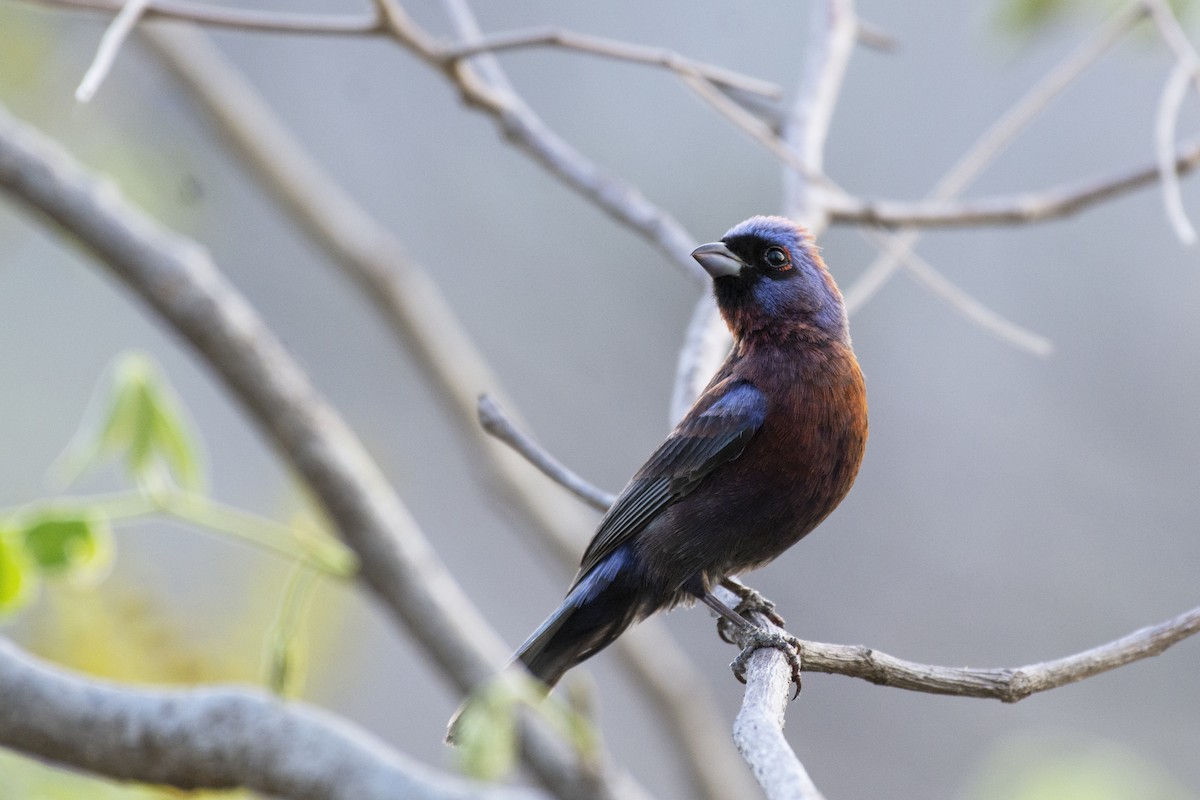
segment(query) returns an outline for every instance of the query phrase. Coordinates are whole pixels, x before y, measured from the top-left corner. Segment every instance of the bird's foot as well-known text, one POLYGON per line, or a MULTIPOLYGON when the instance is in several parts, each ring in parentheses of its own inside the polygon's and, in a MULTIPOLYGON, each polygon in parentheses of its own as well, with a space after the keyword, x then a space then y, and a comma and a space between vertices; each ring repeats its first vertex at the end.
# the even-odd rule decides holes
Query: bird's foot
POLYGON ((732 578, 727 577, 721 580, 721 585, 737 596, 740 601, 734 609, 737 613, 744 616, 748 613, 758 613, 780 628, 786 628, 786 621, 777 613, 775 604, 755 589, 747 586, 732 578))
POLYGON ((796 687, 792 699, 798 697, 802 688, 800 651, 801 641, 790 634, 769 632, 753 625, 751 628, 743 632, 744 649, 730 665, 735 676, 742 684, 746 683, 745 674, 750 656, 759 648, 773 648, 779 650, 786 658, 791 668, 791 682, 796 687))

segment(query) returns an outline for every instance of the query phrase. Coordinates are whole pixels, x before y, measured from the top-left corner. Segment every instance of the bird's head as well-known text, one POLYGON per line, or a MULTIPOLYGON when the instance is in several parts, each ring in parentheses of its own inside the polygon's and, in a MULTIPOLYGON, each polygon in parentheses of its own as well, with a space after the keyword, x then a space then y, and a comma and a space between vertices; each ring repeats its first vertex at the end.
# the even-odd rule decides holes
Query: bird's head
POLYGON ((691 254, 713 278, 715 295, 723 316, 735 335, 740 338, 758 330, 770 331, 798 327, 815 335, 849 342, 847 319, 841 294, 821 258, 810 234, 802 227, 783 217, 755 216, 730 229, 720 241, 700 246, 691 254))

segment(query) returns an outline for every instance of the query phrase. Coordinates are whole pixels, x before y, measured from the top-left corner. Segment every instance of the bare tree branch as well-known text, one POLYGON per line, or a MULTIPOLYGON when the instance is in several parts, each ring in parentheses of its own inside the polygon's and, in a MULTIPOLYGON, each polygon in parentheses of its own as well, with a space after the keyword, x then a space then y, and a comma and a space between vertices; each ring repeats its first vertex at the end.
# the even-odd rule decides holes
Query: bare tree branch
POLYGON ((781 97, 781 89, 772 83, 686 57, 665 48, 645 46, 557 28, 539 28, 481 35, 477 38, 441 48, 438 55, 448 60, 456 60, 484 53, 493 53, 509 50, 548 46, 575 51, 628 62, 659 66, 685 76, 696 76, 715 84, 772 99, 781 97))
MULTIPOLYGON (((376 13, 361 15, 329 15, 247 10, 179 0, 149 0, 144 10, 144 17, 190 21, 210 26, 262 32, 326 35, 350 35, 355 36, 383 33, 381 17, 376 13)), ((26 0, 40 5, 110 13, 120 12, 124 4, 121 0, 26 0)))
POLYGON ((804 224, 816 236, 824 230, 826 219, 824 204, 816 186, 807 176, 823 174, 825 146, 846 68, 856 42, 859 29, 852 0, 817 0, 810 5, 808 53, 801 84, 794 103, 792 113, 784 128, 783 137, 789 148, 798 155, 806 169, 802 171, 784 171, 783 213, 804 224))
POLYGON ((584 502, 601 511, 605 511, 615 501, 615 495, 601 490, 587 482, 540 447, 511 420, 493 396, 484 393, 478 400, 478 415, 480 424, 486 432, 512 448, 540 471, 584 502))
POLYGON ((4 639, 0 641, 0 745, 15 751, 116 779, 168 785, 183 789, 226 789, 240 787, 293 800, 394 800, 397 796, 417 800, 533 800, 547 797, 540 791, 475 783, 435 771, 392 750, 366 732, 340 718, 302 703, 287 703, 254 689, 216 687, 182 690, 156 690, 121 687, 78 676, 32 658, 4 639))
MULTIPOLYGON (((930 201, 946 201, 958 195, 1035 119, 1068 87, 1117 43, 1146 13, 1143 2, 1132 0, 1083 44, 1074 50, 1048 73, 987 129, 936 184, 929 195, 930 201)), ((919 231, 909 229, 899 231, 890 250, 881 254, 845 292, 847 309, 852 314, 864 305, 887 282, 902 263, 897 256, 911 251, 920 237, 919 231)), ((852 222, 840 217, 836 207, 830 210, 834 221, 852 222)))
POLYGON ((147 7, 149 0, 127 0, 110 24, 102 38, 95 59, 85 74, 75 94, 76 100, 85 103, 90 101, 109 72, 123 43, 139 21, 147 7))
MULTIPOLYGON (((786 709, 791 699, 792 667, 778 650, 762 648, 751 655, 744 675, 746 686, 741 707, 733 725, 733 739, 769 800, 825 800, 783 734, 786 709)), ((780 634, 787 633, 762 614, 750 613, 752 619, 761 629, 780 634)), ((725 587, 716 587, 714 591, 729 607, 735 607, 740 600, 725 587)), ((739 646, 745 647, 746 641, 739 641, 739 646)))
POLYGON ((1183 244, 1195 244, 1197 234, 1184 209, 1178 174, 1173 157, 1176 150, 1176 131, 1178 118, 1190 82, 1200 93, 1200 56, 1182 29, 1169 4, 1161 0, 1143 0, 1149 10, 1161 37, 1175 53, 1177 63, 1163 87, 1155 127, 1155 139, 1164 205, 1168 219, 1183 244))
POLYGON ((803 642, 802 651, 803 662, 807 670, 861 678, 877 684, 926 693, 997 699, 1010 703, 1019 701, 1035 693, 1056 689, 1161 653, 1173 645, 1200 632, 1200 606, 1162 623, 1145 627, 1116 640, 1064 658, 1013 668, 957 668, 920 664, 900 659, 867 647, 803 642))
POLYGON ((696 304, 687 327, 677 363, 669 409, 669 422, 672 427, 680 421, 700 394, 730 350, 732 337, 720 314, 713 294, 710 290, 704 292, 696 304))
POLYGON ((1186 245, 1195 244, 1198 235, 1188 218, 1183 203, 1179 174, 1176 168, 1176 131, 1178 119, 1195 68, 1185 62, 1178 62, 1165 83, 1162 92, 1155 124, 1155 132, 1157 163, 1165 210, 1168 219, 1180 241, 1186 245))
MULTIPOLYGON (((508 650, 447 572, 409 513, 351 431, 317 392, 268 328, 195 243, 171 233, 125 202, 113 186, 93 180, 61 148, 0 110, 0 187, 62 227, 141 297, 202 356, 299 475, 360 560, 362 578, 380 600, 403 621, 445 675, 464 691, 494 674, 505 662, 508 650)), ((586 771, 534 727, 526 755, 539 778, 562 798, 639 797, 643 794, 626 776, 586 771)))
POLYGON ((1053 352, 1053 344, 1046 338, 1020 326, 980 303, 973 297, 956 286, 939 272, 915 251, 901 252, 902 245, 898 237, 890 237, 868 229, 867 234, 883 252, 897 258, 908 270, 914 279, 977 326, 1005 343, 1036 356, 1046 358, 1053 352))
MULTIPOLYGON (((1058 187, 1034 193, 958 202, 927 201, 915 203, 839 199, 831 210, 832 222, 847 224, 871 224, 885 226, 962 227, 986 225, 1009 225, 1042 222, 1071 215, 1124 193, 1153 184, 1160 178, 1159 165, 1155 163, 1110 175, 1084 183, 1058 187)), ((1175 155, 1174 168, 1179 175, 1188 174, 1200 166, 1200 140, 1191 140, 1184 143, 1175 155)))

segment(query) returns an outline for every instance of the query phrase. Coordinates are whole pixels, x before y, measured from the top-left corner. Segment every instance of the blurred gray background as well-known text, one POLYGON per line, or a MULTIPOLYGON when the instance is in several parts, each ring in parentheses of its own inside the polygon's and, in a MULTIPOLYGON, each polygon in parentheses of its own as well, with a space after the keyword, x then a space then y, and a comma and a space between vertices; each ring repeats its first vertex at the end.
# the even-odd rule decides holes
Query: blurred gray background
MULTIPOLYGON (((901 274, 851 321, 871 403, 871 442, 855 491, 819 531, 748 581, 775 600, 799 637, 873 646, 908 659, 949 665, 1014 666, 1070 654, 1200 604, 1200 251, 1178 243, 1151 188, 1065 221, 1026 227, 930 233, 918 251, 984 304, 1054 341, 1055 353, 1042 361, 995 340, 901 274)), ((664 435, 675 359, 697 292, 662 256, 504 144, 489 120, 463 108, 444 80, 386 41, 212 33, 320 162, 431 270, 543 444, 583 475, 615 491, 664 435)), ((12 110, 60 139, 163 221, 204 242, 365 440, 462 584, 514 645, 557 603, 569 577, 477 479, 444 410, 371 309, 226 152, 209 124, 143 45, 128 46, 93 104, 77 107, 72 96, 105 24, 102 18, 1 1, 0 92, 12 110)), ((926 696, 813 674, 788 716, 788 735, 828 797, 987 797, 988 774, 1021 772, 1038 759, 1100 748, 1140 764, 1188 797, 1200 792, 1200 641, 1188 641, 1160 657, 1016 704, 926 696)), ((72 435, 102 373, 117 352, 140 347, 159 360, 191 410, 206 447, 212 492, 223 501, 284 519, 297 504, 289 475, 195 357, 96 265, 6 201, 0 209, 0 506, 53 495, 45 472, 72 435)), ((921 197, 983 129, 1102 20, 1100 12, 1069 16, 1031 34, 1009 35, 997 22, 999 2, 863 3, 858 11, 900 40, 896 53, 855 52, 828 145, 827 172, 854 193, 900 199, 921 197)), ((634 183, 705 242, 747 216, 780 208, 779 165, 662 71, 542 49, 502 57, 517 88, 548 123, 585 153, 634 183)), ((252 661, 284 570, 271 557, 169 524, 123 527, 111 587, 133 595, 195 652, 252 661)), ((420 760, 446 765, 441 731, 458 698, 361 592, 333 587, 319 593, 306 698, 341 712, 420 760)), ((1147 29, 1131 37, 1064 96, 980 181, 972 195, 1035 189, 1153 161, 1153 114, 1172 59, 1147 29)), ((804 58, 806 4, 509 2, 474 3, 485 31, 549 24, 664 47, 793 87, 804 58)), ((608 652, 591 662, 604 734, 616 755, 663 799, 691 796, 648 708, 608 652)), ((667 620, 732 717, 742 696, 707 611, 677 610, 667 620)), ((875 255, 854 230, 832 229, 820 242, 836 278, 847 287, 875 255)), ((0 629, 35 644, 53 618, 53 588, 35 610, 0 629)), ((450 33, 437 2, 411 2, 413 16, 437 33, 450 33)), ((352 12, 364 4, 279 1, 262 7, 352 12)), ((1200 224, 1200 180, 1184 180, 1185 206, 1200 224)), ((1200 122, 1194 97, 1179 126, 1185 138, 1200 122)), ((115 472, 85 481, 83 490, 115 487, 115 472)))

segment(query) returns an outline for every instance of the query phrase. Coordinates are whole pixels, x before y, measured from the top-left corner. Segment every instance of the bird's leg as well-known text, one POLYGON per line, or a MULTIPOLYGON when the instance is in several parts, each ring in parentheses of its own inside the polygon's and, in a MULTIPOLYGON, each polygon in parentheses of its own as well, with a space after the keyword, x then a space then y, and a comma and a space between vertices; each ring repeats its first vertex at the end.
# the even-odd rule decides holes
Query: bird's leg
POLYGON ((724 577, 719 584, 739 597, 740 601, 734 610, 743 615, 749 612, 758 612, 780 628, 786 628, 786 621, 777 613, 775 604, 756 590, 743 584, 732 577, 724 577))
POLYGON ((737 643, 729 638, 719 625, 722 622, 732 626, 738 631, 743 644, 743 650, 731 664, 734 675, 742 683, 746 683, 745 674, 749 657, 758 649, 766 647, 777 649, 786 657, 791 668, 791 681, 797 686, 793 699, 799 695, 801 687, 801 664, 799 654, 801 643, 797 638, 786 633, 777 633, 765 630, 747 620, 744 616, 728 606, 710 592, 705 592, 701 599, 711 609, 721 617, 718 627, 721 637, 731 643, 737 643))

